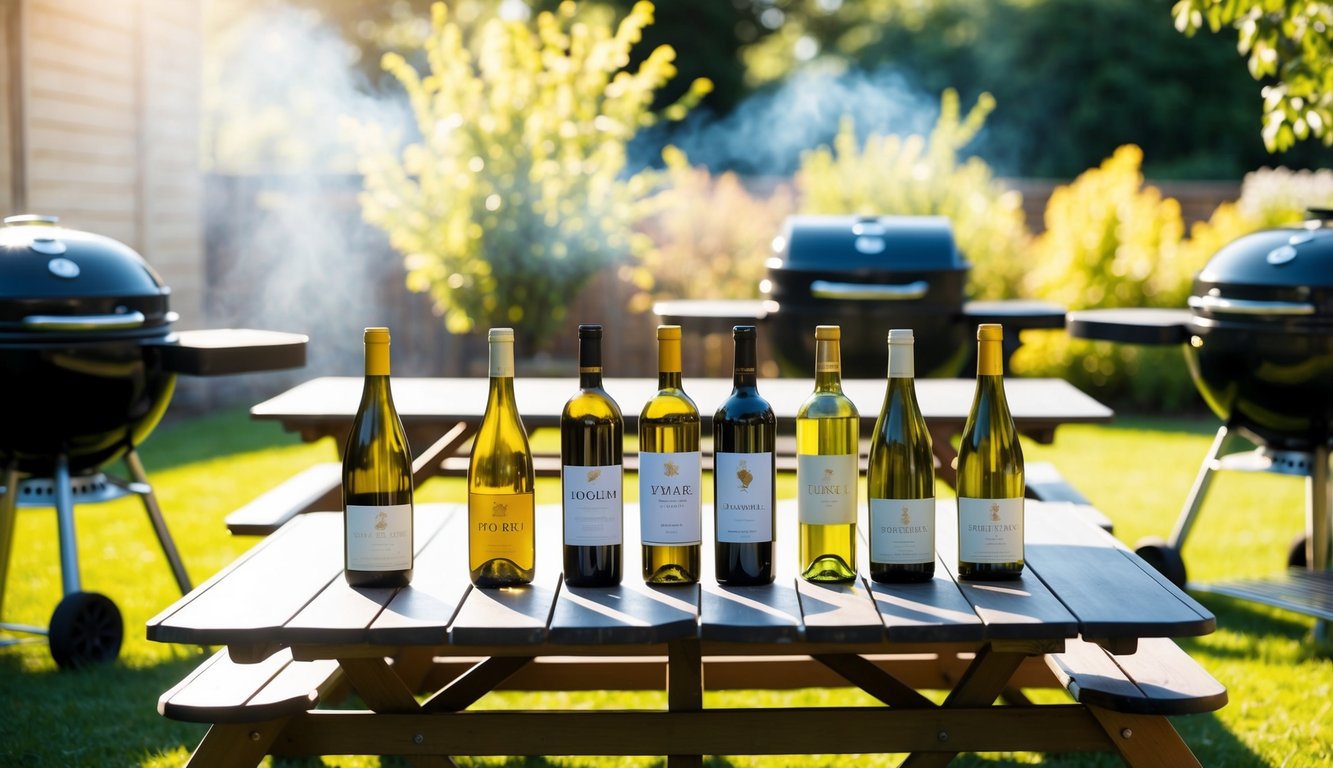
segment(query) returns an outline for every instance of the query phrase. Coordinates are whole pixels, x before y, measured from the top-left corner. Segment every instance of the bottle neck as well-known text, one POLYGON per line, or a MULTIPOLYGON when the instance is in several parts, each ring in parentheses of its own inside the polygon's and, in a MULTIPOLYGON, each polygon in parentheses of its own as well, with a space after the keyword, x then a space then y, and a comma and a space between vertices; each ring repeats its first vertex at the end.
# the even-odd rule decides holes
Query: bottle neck
POLYGON ((390 375, 390 360, 389 343, 366 343, 365 348, 365 376, 369 377, 376 376, 386 377, 390 375))
POLYGON ((889 379, 910 379, 914 377, 914 354, 913 345, 909 344, 891 343, 888 347, 889 351, 887 375, 889 379))
POLYGON ((602 365, 601 346, 599 338, 580 338, 579 353, 579 371, 580 389, 601 388, 602 384, 602 365))
POLYGON ((816 391, 841 391, 840 345, 838 341, 828 340, 817 340, 816 345, 815 386, 816 391))
POLYGON ((978 341, 977 362, 978 360, 977 373, 978 377, 987 376, 1003 376, 1003 361, 1002 342, 998 340, 978 341))
POLYGON ((682 385, 681 343, 680 339, 660 339, 658 349, 659 389, 680 389, 682 385))
POLYGON ((490 379, 503 378, 511 379, 515 376, 514 346, 512 341, 492 341, 489 346, 489 375, 490 379))
POLYGON ((755 388, 757 384, 757 356, 755 340, 742 338, 735 341, 733 384, 734 388, 755 388))

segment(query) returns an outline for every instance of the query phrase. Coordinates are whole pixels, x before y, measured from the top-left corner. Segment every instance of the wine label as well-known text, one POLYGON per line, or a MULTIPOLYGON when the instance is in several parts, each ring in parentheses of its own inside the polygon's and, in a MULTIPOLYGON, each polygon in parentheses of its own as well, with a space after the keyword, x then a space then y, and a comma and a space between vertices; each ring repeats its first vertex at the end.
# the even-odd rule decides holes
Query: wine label
POLYGON ((935 561, 935 502, 934 498, 922 499, 883 499, 871 498, 869 502, 870 544, 870 558, 872 562, 886 564, 917 564, 935 561))
POLYGON ((984 499, 958 498, 959 520, 959 559, 966 562, 981 563, 1007 563, 1023 560, 1024 524, 1024 499, 1016 498, 984 499))
POLYGON ((623 536, 623 467, 619 465, 595 466, 575 466, 565 465, 562 472, 564 543, 568 545, 589 546, 621 545, 623 536))
POLYGON ((640 452, 639 457, 639 499, 642 543, 646 545, 693 545, 701 543, 701 471, 700 452, 640 452))
POLYGON ((801 524, 855 524, 857 506, 858 454, 851 453, 838 455, 798 455, 797 481, 798 487, 798 517, 801 524))
POLYGON ((533 559, 534 536, 534 497, 532 493, 514 494, 489 494, 469 493, 468 503, 469 547, 469 562, 471 567, 496 559, 505 559, 525 567, 530 565, 533 559))
POLYGON ((404 570, 413 566, 412 538, 412 504, 384 506, 347 505, 345 517, 347 569, 355 571, 377 571, 404 570))
POLYGON ((768 452, 752 453, 719 452, 715 456, 715 489, 716 537, 720 543, 759 543, 773 541, 773 454, 768 452))

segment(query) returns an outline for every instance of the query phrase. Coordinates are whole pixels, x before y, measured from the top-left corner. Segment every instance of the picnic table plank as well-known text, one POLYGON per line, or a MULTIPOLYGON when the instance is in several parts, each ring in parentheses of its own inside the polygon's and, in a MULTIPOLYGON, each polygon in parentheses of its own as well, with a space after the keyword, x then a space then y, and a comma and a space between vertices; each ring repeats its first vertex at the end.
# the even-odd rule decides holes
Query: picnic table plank
POLYGON ((277 641, 282 627, 299 612, 335 578, 341 577, 343 550, 341 525, 329 525, 328 516, 315 514, 297 518, 250 551, 222 578, 210 582, 179 601, 148 624, 148 636, 151 640, 211 645, 238 641, 252 644, 277 641))
POLYGON ((867 582, 873 599, 880 613, 887 637, 892 642, 952 642, 977 641, 984 638, 986 628, 954 579, 948 567, 937 556, 934 576, 929 582, 902 584, 883 584, 871 580, 867 582))
POLYGON ((1128 626, 1137 637, 1172 637, 1207 634, 1215 630, 1215 620, 1210 612, 1179 589, 1164 590, 1152 570, 1112 536, 1076 516, 1063 514, 1057 505, 1031 504, 1027 511, 1025 556, 1031 569, 1065 604, 1078 618, 1081 634, 1086 638, 1106 638, 1123 632, 1128 626), (1123 560, 1128 560, 1137 567, 1124 568, 1123 560))
POLYGON ((449 629, 450 642, 457 645, 488 645, 539 644, 547 638, 547 626, 560 588, 560 573, 548 569, 537 573, 532 584, 505 588, 471 588, 449 629))
POLYGON ((549 638, 552 643, 569 644, 625 644, 660 643, 687 637, 697 637, 699 632, 700 592, 698 584, 663 586, 645 584, 641 574, 642 553, 639 537, 638 504, 626 504, 624 513, 623 562, 622 585, 610 587, 574 587, 562 585, 550 619, 549 638))
POLYGON ((466 539, 466 507, 461 504, 419 505, 426 510, 436 510, 446 521, 416 559, 414 577, 411 584, 397 592, 371 624, 368 632, 370 641, 377 644, 436 645, 447 643, 447 628, 471 587, 465 563, 466 539))
MULTIPOLYGON (((342 576, 343 563, 338 562, 336 575, 310 603, 286 623, 283 635, 284 642, 326 644, 367 642, 370 626, 392 600, 400 588, 375 588, 353 587, 342 576)), ((423 553, 440 531, 454 515, 449 515, 450 508, 437 505, 421 504, 414 508, 414 582, 420 577, 418 567, 429 562, 423 553)), ((335 513, 315 513, 324 524, 334 527, 341 537, 343 529, 343 514, 335 513)))
MULTIPOLYGON (((1025 567, 1019 579, 990 581, 957 580, 958 589, 985 625, 985 637, 990 640, 1048 640, 1074 637, 1079 631, 1078 621, 1030 568, 1025 567)), ((957 508, 955 499, 938 499, 937 503, 936 526, 936 541, 940 560, 949 575, 957 574, 957 508)), ((1025 537, 1031 535, 1032 525, 1025 524, 1025 537)), ((1030 502, 1026 508, 1039 506, 1030 502)))
MULTIPOLYGON (((775 546, 774 559, 775 581, 766 585, 740 586, 719 585, 715 578, 711 504, 705 510, 705 572, 701 582, 700 615, 700 636, 703 641, 770 643, 795 642, 804 635, 799 596, 794 582, 798 575, 794 554, 775 546)), ((794 504, 779 502, 776 512, 775 531, 780 541, 784 538, 781 531, 796 531, 796 512, 794 504)))

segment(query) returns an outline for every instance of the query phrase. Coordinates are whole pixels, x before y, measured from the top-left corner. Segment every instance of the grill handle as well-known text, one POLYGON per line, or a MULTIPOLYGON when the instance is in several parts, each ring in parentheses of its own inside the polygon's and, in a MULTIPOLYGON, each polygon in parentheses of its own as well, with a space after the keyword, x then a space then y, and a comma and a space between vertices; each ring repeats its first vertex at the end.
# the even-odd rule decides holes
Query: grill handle
POLYGON ((74 315, 70 316, 50 315, 36 315, 28 316, 23 319, 23 326, 27 329, 42 331, 51 331, 112 330, 142 327, 146 320, 145 315, 137 310, 132 312, 103 315, 74 315))
POLYGON ((1220 314, 1234 314, 1254 316, 1307 316, 1316 314, 1315 306, 1309 303, 1230 299, 1207 295, 1201 297, 1193 296, 1188 299, 1188 304, 1191 309, 1220 314))
POLYGON ((847 300, 914 300, 924 298, 930 287, 928 281, 919 281, 898 285, 883 285, 837 282, 815 280, 810 285, 811 294, 817 298, 847 300))

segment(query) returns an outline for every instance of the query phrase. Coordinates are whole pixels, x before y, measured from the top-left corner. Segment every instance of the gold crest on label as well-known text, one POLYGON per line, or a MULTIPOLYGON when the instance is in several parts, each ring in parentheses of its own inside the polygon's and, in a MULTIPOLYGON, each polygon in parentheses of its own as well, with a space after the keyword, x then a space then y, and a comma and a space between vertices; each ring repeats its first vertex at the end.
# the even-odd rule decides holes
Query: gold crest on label
POLYGON ((601 469, 594 469, 587 472, 587 481, 590 482, 596 481, 601 475, 601 469))
POLYGON ((493 504, 493 511, 492 513, 494 517, 503 517, 507 516, 507 504, 499 503, 498 502, 493 504))
POLYGON ((828 482, 832 481, 834 476, 834 472, 832 468, 825 468, 823 471, 823 478, 824 482, 828 482))
POLYGON ((387 518, 387 513, 384 509, 377 512, 374 528, 381 531, 386 529, 388 525, 387 518))
POLYGON ((903 505, 901 509, 901 521, 904 526, 911 524, 911 518, 908 505, 903 505))
POLYGON ((742 491, 747 491, 749 486, 753 479, 752 473, 748 470, 746 460, 740 460, 736 474, 737 479, 740 481, 740 487, 742 491))
POLYGON ((1000 505, 993 503, 990 508, 991 516, 991 520, 994 522, 999 522, 1001 518, 999 513, 1000 511, 1000 505))
POLYGON ((675 477, 679 475, 680 467, 675 463, 670 461, 666 461, 663 466, 664 468, 664 475, 668 477, 675 477))

